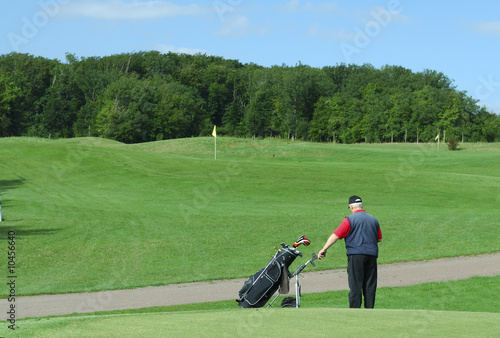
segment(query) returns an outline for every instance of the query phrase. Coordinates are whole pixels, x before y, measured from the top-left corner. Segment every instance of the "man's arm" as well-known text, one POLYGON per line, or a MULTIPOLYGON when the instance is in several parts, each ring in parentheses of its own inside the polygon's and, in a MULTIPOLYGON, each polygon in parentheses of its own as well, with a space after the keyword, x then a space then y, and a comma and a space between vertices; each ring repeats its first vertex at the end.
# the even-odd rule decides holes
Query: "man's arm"
POLYGON ((321 259, 326 256, 326 251, 340 238, 334 233, 332 233, 332 234, 327 241, 322 249, 319 251, 318 258, 321 259))
POLYGON ((319 251, 318 258, 320 259, 324 257, 325 257, 327 249, 330 247, 339 239, 345 238, 349 233, 350 231, 350 223, 348 218, 346 217, 341 223, 338 228, 334 231, 325 244, 323 248, 319 251))

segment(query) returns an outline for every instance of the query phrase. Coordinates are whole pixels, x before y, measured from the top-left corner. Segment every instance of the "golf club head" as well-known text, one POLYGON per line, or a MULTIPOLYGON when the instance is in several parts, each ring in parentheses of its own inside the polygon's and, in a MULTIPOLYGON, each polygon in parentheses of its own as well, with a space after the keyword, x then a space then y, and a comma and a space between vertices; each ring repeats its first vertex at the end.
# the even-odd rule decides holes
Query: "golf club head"
POLYGON ((306 236, 302 236, 298 238, 293 245, 294 248, 296 248, 300 245, 302 244, 306 246, 310 245, 310 241, 306 236))

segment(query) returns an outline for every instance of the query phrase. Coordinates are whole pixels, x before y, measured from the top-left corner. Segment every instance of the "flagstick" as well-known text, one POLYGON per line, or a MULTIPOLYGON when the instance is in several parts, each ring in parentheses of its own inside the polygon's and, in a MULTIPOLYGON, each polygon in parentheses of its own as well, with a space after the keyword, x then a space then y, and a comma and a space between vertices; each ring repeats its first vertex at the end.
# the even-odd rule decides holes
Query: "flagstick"
POLYGON ((213 130, 212 135, 214 138, 215 149, 214 153, 215 159, 216 161, 216 140, 217 136, 216 131, 216 125, 214 125, 214 129, 213 130))

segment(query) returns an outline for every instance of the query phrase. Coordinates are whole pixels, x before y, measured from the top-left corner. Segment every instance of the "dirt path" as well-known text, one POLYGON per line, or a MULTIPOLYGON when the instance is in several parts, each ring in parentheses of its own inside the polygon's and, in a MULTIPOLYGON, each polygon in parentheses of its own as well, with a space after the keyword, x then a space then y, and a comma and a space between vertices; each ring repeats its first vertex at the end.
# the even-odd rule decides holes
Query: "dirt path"
MULTIPOLYGON (((86 293, 16 297, 16 318, 37 317, 75 313, 86 313, 100 311, 104 311, 184 304, 236 299, 239 291, 246 279, 240 279, 195 283, 188 283, 154 287, 147 287, 128 290, 122 290, 86 293)), ((379 265, 378 274, 378 287, 385 287, 406 286, 423 283, 465 279, 475 276, 493 276, 500 275, 500 253, 475 256, 438 259, 429 261, 414 262, 379 265)), ((313 267, 308 266, 306 270, 301 275, 300 281, 303 294, 347 289, 347 274, 345 269, 313 272, 313 267)), ((5 314, 8 310, 10 304, 3 298, 0 302, 0 311, 5 314)), ((291 280, 291 293, 293 293, 293 284, 291 280)))

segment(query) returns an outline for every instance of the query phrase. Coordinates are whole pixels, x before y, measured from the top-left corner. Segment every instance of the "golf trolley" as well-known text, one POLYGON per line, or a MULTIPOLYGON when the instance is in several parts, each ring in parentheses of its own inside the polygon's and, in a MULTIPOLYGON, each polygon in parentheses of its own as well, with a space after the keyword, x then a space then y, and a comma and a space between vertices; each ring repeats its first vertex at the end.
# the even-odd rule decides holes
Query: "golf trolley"
POLYGON ((314 260, 318 258, 314 252, 311 258, 305 263, 298 267, 296 271, 292 274, 288 270, 289 267, 298 256, 302 257, 303 253, 297 250, 297 247, 302 244, 307 246, 311 243, 307 237, 302 236, 290 247, 286 243, 281 243, 281 249, 276 248, 277 252, 264 269, 260 270, 246 281, 239 292, 239 299, 237 299, 238 305, 243 308, 254 308, 263 307, 274 294, 278 291, 277 295, 274 297, 267 307, 271 307, 278 296, 289 293, 289 282, 291 278, 295 277, 295 298, 291 297, 284 298, 282 302, 282 307, 300 307, 301 288, 299 282, 299 275, 306 266, 310 263, 315 267, 314 260))
MULTIPOLYGON (((299 274, 310 262, 313 267, 317 266, 313 261, 319 257, 313 252, 312 254, 312 258, 305 263, 299 266, 295 272, 289 277, 288 282, 291 278, 295 277, 295 298, 291 297, 287 297, 282 300, 281 307, 294 307, 299 308, 300 306, 301 289, 299 281, 299 274)), ((289 283, 286 288, 281 289, 281 286, 278 292, 272 300, 267 306, 267 308, 271 307, 275 300, 282 294, 287 294, 289 291, 289 283)))

